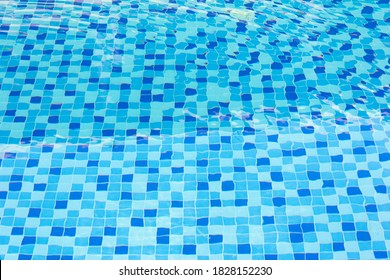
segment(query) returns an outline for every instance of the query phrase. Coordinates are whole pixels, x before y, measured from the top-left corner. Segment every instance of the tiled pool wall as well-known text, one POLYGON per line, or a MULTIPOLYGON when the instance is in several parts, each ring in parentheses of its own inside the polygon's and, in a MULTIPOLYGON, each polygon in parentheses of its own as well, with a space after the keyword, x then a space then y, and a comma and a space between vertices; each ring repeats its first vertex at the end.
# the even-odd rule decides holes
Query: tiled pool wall
POLYGON ((388 1, 77 1, 2 1, 0 11, 0 259, 390 259, 389 68, 388 1))

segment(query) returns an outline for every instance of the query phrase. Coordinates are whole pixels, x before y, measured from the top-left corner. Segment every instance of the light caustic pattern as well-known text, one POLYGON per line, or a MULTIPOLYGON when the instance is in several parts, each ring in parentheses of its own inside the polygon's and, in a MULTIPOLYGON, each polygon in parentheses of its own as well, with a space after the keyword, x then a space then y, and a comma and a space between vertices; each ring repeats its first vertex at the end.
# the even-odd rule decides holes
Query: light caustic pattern
POLYGON ((286 1, 219 1, 194 0, 108 1, 21 0, 0 2, 0 259, 390 259, 390 242, 389 65, 388 0, 364 1, 286 1))

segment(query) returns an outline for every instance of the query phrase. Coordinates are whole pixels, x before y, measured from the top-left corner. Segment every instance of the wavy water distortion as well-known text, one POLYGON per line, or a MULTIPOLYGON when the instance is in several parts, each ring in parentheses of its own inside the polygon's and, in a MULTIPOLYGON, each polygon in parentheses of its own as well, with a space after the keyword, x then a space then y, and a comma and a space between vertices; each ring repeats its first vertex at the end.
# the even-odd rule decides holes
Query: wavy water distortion
POLYGON ((390 259, 390 240, 389 66, 388 1, 302 1, 165 0, 111 1, 20 0, 0 2, 0 259, 390 259))

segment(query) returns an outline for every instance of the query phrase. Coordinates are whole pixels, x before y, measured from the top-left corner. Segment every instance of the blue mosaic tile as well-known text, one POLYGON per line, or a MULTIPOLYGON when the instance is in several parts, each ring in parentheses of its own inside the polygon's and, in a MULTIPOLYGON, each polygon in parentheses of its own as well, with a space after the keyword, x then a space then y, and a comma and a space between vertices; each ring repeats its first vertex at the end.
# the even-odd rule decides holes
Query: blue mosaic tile
POLYGON ((335 259, 390 259, 390 132, 388 34, 386 30, 389 20, 387 0, 347 1, 157 0, 123 0, 119 1, 79 0, 67 3, 54 0, 11 0, 0 7, 0 148, 0 259, 42 260, 119 259, 294 259, 298 260, 335 259))

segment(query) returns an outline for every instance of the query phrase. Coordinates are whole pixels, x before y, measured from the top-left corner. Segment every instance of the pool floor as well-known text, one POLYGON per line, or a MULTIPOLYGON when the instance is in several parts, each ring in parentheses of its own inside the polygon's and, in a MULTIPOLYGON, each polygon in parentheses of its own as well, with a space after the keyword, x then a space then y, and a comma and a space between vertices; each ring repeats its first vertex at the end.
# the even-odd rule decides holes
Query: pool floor
POLYGON ((0 259, 162 259, 390 259, 390 169, 389 22, 388 1, 317 1, 152 0, 148 1, 92 0, 10 0, 0 3, 0 259))

